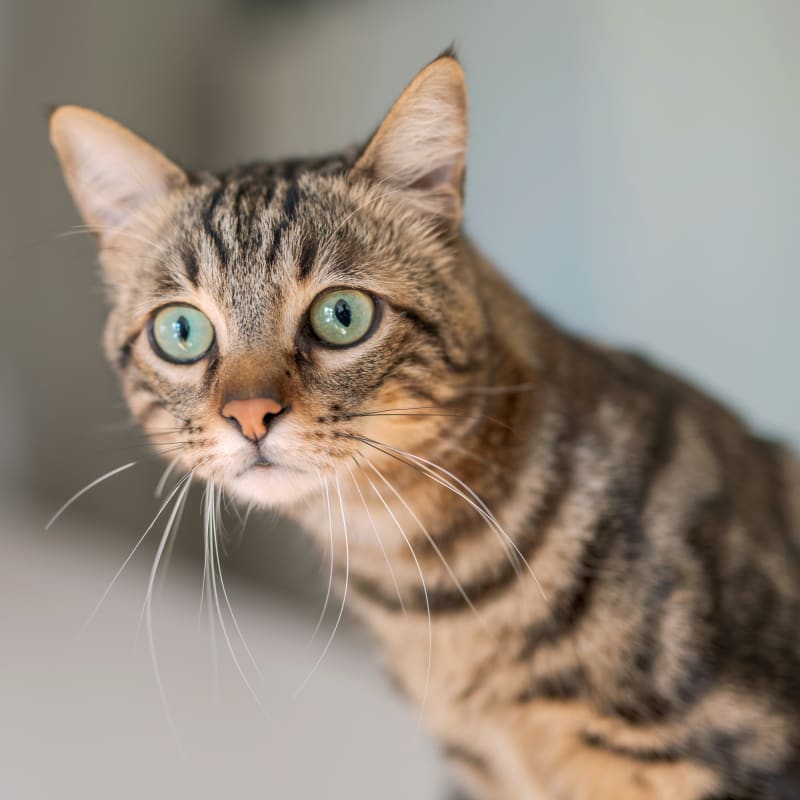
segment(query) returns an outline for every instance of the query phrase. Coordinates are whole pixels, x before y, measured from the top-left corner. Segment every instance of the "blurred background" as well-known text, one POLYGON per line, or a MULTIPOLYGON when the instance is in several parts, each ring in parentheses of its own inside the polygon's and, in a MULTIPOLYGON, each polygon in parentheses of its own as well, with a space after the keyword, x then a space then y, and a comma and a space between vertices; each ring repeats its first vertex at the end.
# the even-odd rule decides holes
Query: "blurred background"
POLYGON ((253 516, 241 543, 224 560, 227 585, 263 675, 257 679, 237 648, 264 711, 251 698, 220 635, 197 623, 201 567, 199 495, 193 494, 153 614, 158 658, 180 748, 169 731, 143 634, 136 629, 156 540, 144 545, 87 631, 80 627, 158 507, 153 491, 163 466, 149 460, 86 493, 48 533, 43 526, 63 501, 95 477, 144 454, 100 351, 104 309, 91 238, 72 234, 78 221, 46 138, 47 107, 64 101, 94 107, 130 126, 188 168, 223 168, 238 161, 325 152, 365 138, 415 72, 453 41, 467 70, 472 118, 465 227, 531 300, 573 329, 647 352, 723 397, 764 432, 800 444, 800 257, 800 5, 793 0, 603 0, 555 2, 528 0, 284 0, 0 0, 0 599, 0 794, 4 797, 75 797, 210 796, 230 789, 269 797, 440 798, 447 796, 447 776, 412 713, 394 697, 363 634, 347 624, 298 698, 291 695, 317 662, 335 620, 335 607, 310 645, 327 581, 317 557, 296 528, 266 515, 253 516))

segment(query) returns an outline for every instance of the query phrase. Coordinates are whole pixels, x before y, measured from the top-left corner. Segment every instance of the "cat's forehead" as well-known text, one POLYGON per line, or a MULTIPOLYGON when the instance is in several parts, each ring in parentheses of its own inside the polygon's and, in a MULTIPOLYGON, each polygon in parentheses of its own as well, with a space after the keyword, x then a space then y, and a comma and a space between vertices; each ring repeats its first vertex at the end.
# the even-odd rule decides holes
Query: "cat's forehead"
POLYGON ((239 327, 245 329, 262 324, 270 309, 277 309, 299 288, 325 284, 333 274, 344 275, 349 265, 357 264, 358 236, 353 235, 353 226, 347 224, 358 202, 344 177, 348 161, 340 157, 312 162, 285 162, 273 165, 254 165, 203 181, 182 223, 178 247, 186 276, 196 287, 210 294, 239 327))
MULTIPOLYGON (((352 169, 355 153, 324 159, 252 165, 219 175, 195 175, 173 220, 167 257, 158 259, 147 287, 131 286, 136 308, 143 307, 142 297, 168 303, 172 289, 178 301, 207 300, 236 341, 250 344, 265 341, 281 330, 294 331, 314 299, 323 290, 334 287, 360 289, 393 301, 404 301, 429 293, 447 243, 434 235, 427 218, 380 185, 352 169)), ((206 312, 205 302, 197 303, 206 312)))
MULTIPOLYGON (((269 266, 275 264, 301 232, 309 243, 317 234, 323 234, 347 208, 349 198, 344 175, 352 160, 346 154, 312 161, 291 160, 272 164, 253 164, 216 176, 208 176, 201 184, 202 188, 192 205, 191 214, 186 227, 195 240, 204 239, 212 244, 218 267, 222 270, 232 269, 238 273, 260 263, 269 266)), ((304 262, 299 278, 309 271, 315 254, 308 251, 303 254, 304 262)))

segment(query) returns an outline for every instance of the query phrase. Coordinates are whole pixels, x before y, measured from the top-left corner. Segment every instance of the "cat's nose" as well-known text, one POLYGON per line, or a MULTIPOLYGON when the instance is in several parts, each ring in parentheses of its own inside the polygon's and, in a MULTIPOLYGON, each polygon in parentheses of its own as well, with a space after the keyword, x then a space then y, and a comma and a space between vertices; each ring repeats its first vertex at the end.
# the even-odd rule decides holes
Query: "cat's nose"
POLYGON ((247 438, 255 442, 259 441, 266 436, 270 421, 285 409, 274 399, 266 397, 258 397, 244 400, 233 400, 226 402, 221 411, 222 416, 232 422, 241 432, 247 438))

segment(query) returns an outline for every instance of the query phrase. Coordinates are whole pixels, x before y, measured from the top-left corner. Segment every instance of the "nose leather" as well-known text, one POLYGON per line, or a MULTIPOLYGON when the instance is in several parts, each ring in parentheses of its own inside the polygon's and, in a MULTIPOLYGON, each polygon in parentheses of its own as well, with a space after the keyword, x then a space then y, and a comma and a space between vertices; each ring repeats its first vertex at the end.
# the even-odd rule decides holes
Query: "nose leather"
POLYGON ((258 441, 267 435, 269 418, 278 414, 282 411, 282 406, 272 398, 260 397, 242 400, 233 400, 226 403, 221 410, 222 416, 236 422, 242 433, 246 438, 258 441))

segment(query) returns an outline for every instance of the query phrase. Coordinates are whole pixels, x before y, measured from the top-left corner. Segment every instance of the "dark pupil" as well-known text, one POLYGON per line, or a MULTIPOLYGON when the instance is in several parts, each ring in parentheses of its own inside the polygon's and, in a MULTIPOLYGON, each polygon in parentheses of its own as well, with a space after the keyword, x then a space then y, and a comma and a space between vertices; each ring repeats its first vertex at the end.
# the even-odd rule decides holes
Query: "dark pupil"
POLYGON ((347 327, 351 324, 352 318, 352 313, 349 304, 344 299, 340 299, 335 303, 334 312, 336 318, 343 326, 347 327))
POLYGON ((177 337, 180 341, 184 342, 189 338, 190 330, 190 324, 184 316, 180 316, 173 324, 174 331, 177 337))

